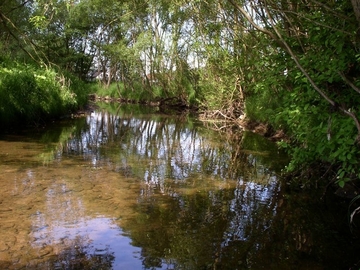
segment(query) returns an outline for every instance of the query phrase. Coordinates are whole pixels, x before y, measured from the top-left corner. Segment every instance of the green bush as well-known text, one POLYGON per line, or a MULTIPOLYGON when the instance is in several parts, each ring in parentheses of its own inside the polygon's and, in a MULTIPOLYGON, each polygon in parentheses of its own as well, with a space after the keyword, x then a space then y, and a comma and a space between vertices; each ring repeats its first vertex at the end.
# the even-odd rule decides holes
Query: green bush
POLYGON ((90 88, 92 93, 96 93, 98 96, 102 97, 121 98, 137 101, 145 100, 150 101, 157 97, 161 97, 162 91, 161 87, 153 86, 152 92, 148 90, 140 83, 134 82, 131 87, 125 87, 123 83, 113 83, 108 86, 99 83, 95 83, 91 84, 90 88))
POLYGON ((82 107, 86 105, 88 101, 88 96, 91 91, 90 87, 80 79, 72 74, 67 72, 63 72, 61 76, 61 80, 65 83, 65 88, 72 94, 70 95, 75 95, 76 103, 77 107, 82 107))
POLYGON ((72 78, 70 79, 50 68, 41 68, 15 63, 8 63, 4 62, 0 67, 0 121, 7 125, 18 123, 35 123, 41 121, 45 121, 51 118, 59 116, 77 108, 81 104, 85 104, 87 96, 82 83, 72 78))
MULTIPOLYGON (((282 125, 291 137, 291 143, 280 142, 280 145, 285 148, 291 157, 291 162, 287 167, 287 171, 292 172, 298 170, 309 168, 320 162, 331 165, 337 176, 337 182, 341 187, 348 181, 354 180, 360 177, 360 165, 359 167, 360 149, 356 144, 357 130, 352 119, 340 113, 314 91, 311 85, 305 80, 299 78, 294 80, 294 88, 289 92, 283 92, 282 103, 276 111, 276 116, 272 120, 277 126, 282 125)), ((358 101, 354 98, 354 104, 358 101)))

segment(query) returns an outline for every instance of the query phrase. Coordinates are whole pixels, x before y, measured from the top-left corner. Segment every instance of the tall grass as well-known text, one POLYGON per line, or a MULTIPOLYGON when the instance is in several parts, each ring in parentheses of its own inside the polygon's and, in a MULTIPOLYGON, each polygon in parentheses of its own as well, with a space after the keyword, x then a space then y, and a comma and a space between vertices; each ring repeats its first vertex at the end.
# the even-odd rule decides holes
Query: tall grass
POLYGON ((162 92, 158 89, 162 89, 157 86, 153 86, 152 90, 150 91, 143 86, 140 82, 135 82, 130 86, 125 86, 121 81, 116 83, 112 83, 108 86, 104 85, 100 83, 94 83, 90 85, 91 92, 96 94, 101 97, 121 98, 136 101, 144 101, 142 100, 150 101, 157 97, 161 97, 162 92))
POLYGON ((10 125, 18 123, 23 124, 36 124, 67 113, 85 104, 87 95, 83 83, 75 79, 56 72, 54 69, 37 67, 5 61, 0 66, 0 122, 6 125, 10 125))

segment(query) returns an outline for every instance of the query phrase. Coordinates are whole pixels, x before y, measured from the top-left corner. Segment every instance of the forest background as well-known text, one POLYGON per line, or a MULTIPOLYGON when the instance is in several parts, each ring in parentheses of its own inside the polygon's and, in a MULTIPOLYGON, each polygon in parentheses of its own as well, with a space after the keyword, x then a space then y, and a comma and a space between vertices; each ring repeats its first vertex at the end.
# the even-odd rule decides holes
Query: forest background
POLYGON ((89 93, 96 91, 100 95, 128 100, 147 101, 175 100, 187 107, 195 107, 208 111, 207 115, 221 116, 223 120, 237 122, 244 119, 268 124, 274 130, 282 130, 289 138, 278 143, 290 153, 291 161, 286 170, 301 172, 301 178, 310 179, 315 167, 324 182, 332 181, 342 187, 350 183, 355 186, 360 177, 360 124, 359 120, 360 86, 360 0, 225 0, 221 1, 177 0, 173 1, 157 0, 3 0, 0 5, 0 120, 3 125, 11 125, 17 122, 38 123, 65 114, 86 104, 89 93))

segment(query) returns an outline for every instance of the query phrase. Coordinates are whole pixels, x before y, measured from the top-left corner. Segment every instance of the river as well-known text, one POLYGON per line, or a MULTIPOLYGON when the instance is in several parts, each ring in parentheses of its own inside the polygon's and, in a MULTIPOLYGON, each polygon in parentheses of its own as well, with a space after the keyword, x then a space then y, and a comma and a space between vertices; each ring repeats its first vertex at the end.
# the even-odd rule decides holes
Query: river
POLYGON ((168 115, 157 112, 154 108, 100 104, 99 108, 83 117, 58 121, 44 128, 7 131, 0 136, 0 269, 262 269, 346 269, 356 263, 360 257, 353 245, 357 243, 347 232, 341 221, 346 218, 327 210, 327 203, 317 203, 316 195, 292 189, 278 176, 288 158, 271 142, 255 134, 237 131, 224 133, 213 130, 189 115, 168 115))

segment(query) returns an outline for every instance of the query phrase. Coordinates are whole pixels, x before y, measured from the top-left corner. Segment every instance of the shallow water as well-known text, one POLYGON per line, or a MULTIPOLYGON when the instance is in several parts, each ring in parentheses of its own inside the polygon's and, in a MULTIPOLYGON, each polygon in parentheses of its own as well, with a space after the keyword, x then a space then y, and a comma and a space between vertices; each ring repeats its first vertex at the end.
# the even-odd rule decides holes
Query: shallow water
MULTIPOLYGON (((9 133, 0 136, 0 269, 256 269, 331 269, 342 255, 330 254, 337 242, 328 235, 320 220, 315 224, 318 208, 307 209, 302 197, 297 200, 295 194, 289 199, 277 174, 287 159, 273 144, 258 136, 249 133, 227 136, 214 131, 188 116, 172 116, 131 108, 114 106, 97 110, 83 118, 60 122, 41 130, 28 130, 9 133)), ((330 228, 331 233, 338 235, 330 228)))

